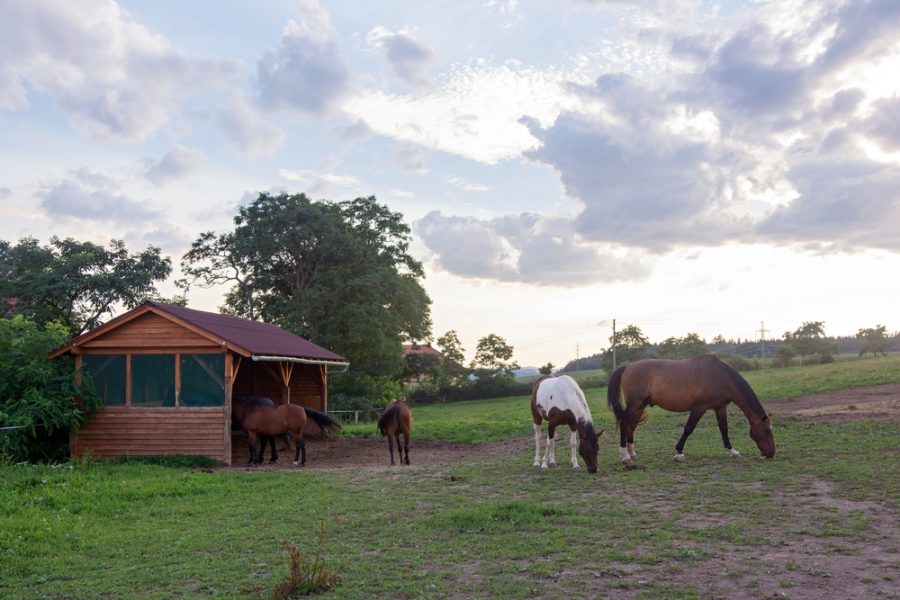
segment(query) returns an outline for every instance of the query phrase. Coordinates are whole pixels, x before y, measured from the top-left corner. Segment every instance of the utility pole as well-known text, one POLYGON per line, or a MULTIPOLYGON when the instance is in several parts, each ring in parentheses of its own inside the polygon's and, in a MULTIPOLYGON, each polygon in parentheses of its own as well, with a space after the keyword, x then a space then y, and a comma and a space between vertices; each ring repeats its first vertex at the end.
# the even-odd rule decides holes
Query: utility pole
POLYGON ((766 330, 764 325, 764 321, 761 321, 761 326, 759 330, 761 343, 761 358, 765 360, 765 338, 766 330))
POLYGON ((580 346, 578 342, 576 342, 576 372, 580 372, 580 346))

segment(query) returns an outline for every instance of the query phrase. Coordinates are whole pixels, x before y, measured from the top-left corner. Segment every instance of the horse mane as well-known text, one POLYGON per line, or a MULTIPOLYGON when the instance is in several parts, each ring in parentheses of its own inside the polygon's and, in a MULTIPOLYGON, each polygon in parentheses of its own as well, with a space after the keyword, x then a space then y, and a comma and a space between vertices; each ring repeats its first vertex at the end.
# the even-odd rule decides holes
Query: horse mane
POLYGON ((584 420, 589 423, 593 423, 592 415, 585 396, 579 385, 577 383, 573 378, 567 375, 558 376, 558 378, 561 382, 565 382, 565 384, 574 394, 579 401, 584 414, 584 420))
POLYGON ((768 416, 758 397, 744 377, 733 367, 725 361, 718 359, 721 364, 725 366, 725 371, 732 383, 736 386, 743 397, 743 399, 755 414, 761 418, 765 418, 768 416))

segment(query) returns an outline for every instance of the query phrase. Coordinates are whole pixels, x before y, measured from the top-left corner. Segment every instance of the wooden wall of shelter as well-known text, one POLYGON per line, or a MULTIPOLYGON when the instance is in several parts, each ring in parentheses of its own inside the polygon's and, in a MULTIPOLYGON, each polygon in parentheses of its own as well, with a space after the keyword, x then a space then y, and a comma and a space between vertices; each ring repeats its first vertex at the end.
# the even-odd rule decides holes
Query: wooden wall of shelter
POLYGON ((86 425, 72 433, 70 441, 71 456, 109 457, 170 454, 203 455, 228 464, 232 464, 231 395, 262 395, 270 397, 278 404, 288 402, 327 411, 327 366, 319 364, 304 364, 288 361, 258 363, 193 325, 176 322, 151 310, 146 310, 130 318, 113 320, 100 328, 83 343, 73 342, 67 350, 74 355, 77 370, 81 371, 86 356, 125 356, 125 399, 121 406, 105 406, 89 419, 86 425), (141 355, 174 356, 174 406, 135 406, 132 402, 133 365, 141 355), (224 365, 222 384, 224 399, 222 406, 186 406, 181 402, 182 390, 181 371, 182 357, 201 357, 219 355, 224 365))

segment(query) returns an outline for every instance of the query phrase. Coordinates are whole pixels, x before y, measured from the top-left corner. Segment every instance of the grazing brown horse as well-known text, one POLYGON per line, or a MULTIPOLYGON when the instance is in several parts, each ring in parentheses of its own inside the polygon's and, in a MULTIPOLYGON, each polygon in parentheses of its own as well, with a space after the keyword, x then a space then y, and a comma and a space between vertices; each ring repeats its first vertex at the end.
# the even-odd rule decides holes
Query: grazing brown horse
POLYGON ((691 413, 676 447, 675 461, 681 462, 685 460, 683 451, 686 440, 703 414, 710 409, 715 411, 724 446, 731 456, 740 456, 739 452, 732 448, 728 435, 727 406, 731 401, 744 413, 750 423, 750 435, 765 458, 772 458, 775 453, 775 444, 770 420, 759 400, 746 380, 731 366, 712 355, 705 355, 683 360, 646 359, 618 368, 611 376, 608 389, 608 404, 615 414, 620 432, 620 458, 628 466, 634 466, 634 430, 646 417, 645 410, 646 406, 658 406, 669 411, 691 413), (620 390, 625 400, 624 408, 620 401, 620 390))
POLYGON ((555 465, 555 429, 561 425, 568 425, 571 431, 570 438, 571 461, 573 469, 580 468, 577 461, 576 449, 585 462, 589 473, 596 473, 600 432, 595 432, 590 411, 583 392, 575 380, 568 376, 543 375, 534 382, 532 391, 531 408, 533 420, 535 447, 534 466, 546 469, 551 465, 555 465), (543 461, 540 457, 541 423, 545 418, 548 422, 548 433, 543 461))
POLYGON ((293 442, 295 452, 294 465, 306 465, 306 453, 303 432, 308 420, 312 420, 324 431, 329 432, 340 429, 340 424, 328 415, 313 409, 291 404, 273 406, 268 398, 253 396, 249 397, 234 397, 232 404, 232 418, 247 435, 251 464, 261 464, 267 435, 270 437, 272 448, 272 463, 278 460, 273 437, 284 436, 289 447, 293 442), (257 453, 257 438, 262 438, 263 444, 257 453))
POLYGON ((404 465, 404 449, 405 451, 405 464, 409 466, 409 446, 410 436, 413 420, 411 411, 405 401, 400 400, 389 403, 377 424, 382 436, 386 435, 389 442, 391 465, 395 465, 394 456, 394 440, 396 440, 400 463, 404 465), (404 436, 404 446, 400 444, 400 434, 404 436))

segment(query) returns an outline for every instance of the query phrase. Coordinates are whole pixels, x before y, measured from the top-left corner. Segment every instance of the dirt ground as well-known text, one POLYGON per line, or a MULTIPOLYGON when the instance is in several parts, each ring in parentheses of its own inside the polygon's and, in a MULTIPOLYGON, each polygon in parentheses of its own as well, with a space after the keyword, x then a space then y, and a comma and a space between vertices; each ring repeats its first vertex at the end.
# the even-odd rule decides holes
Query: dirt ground
MULTIPOLYGON (((853 420, 900 420, 900 384, 893 384, 773 400, 764 404, 775 422, 783 418, 797 418, 808 420, 848 421, 853 420)), ((380 439, 357 437, 353 438, 312 438, 307 440, 307 469, 323 469, 389 466, 389 452, 386 438, 380 439)), ((480 445, 439 441, 413 440, 410 455, 411 462, 416 465, 459 462, 464 460, 517 454, 531 440, 530 436, 527 443, 516 439, 480 445)), ((239 432, 233 435, 233 469, 247 469, 248 455, 245 436, 239 432)), ((286 450, 279 450, 279 461, 277 465, 263 464, 262 469, 292 469, 293 454, 286 450)))
MULTIPOLYGON (((790 523, 794 530, 772 533, 778 540, 777 544, 756 546, 753 555, 747 556, 745 548, 716 547, 706 560, 670 572, 670 583, 697 588, 702 599, 785 598, 900 598, 900 520, 895 507, 883 503, 849 500, 833 491, 833 484, 810 475, 802 493, 787 493, 778 501, 782 508, 772 522, 790 523), (815 535, 820 523, 809 522, 808 511, 815 506, 852 520, 864 514, 870 522, 866 538, 815 535)), ((885 420, 900 421, 900 384, 865 388, 769 401, 764 404, 775 422, 789 418, 820 421, 885 420)), ((307 441, 307 469, 367 468, 375 470, 390 469, 387 442, 382 438, 332 438, 307 441)), ((528 438, 478 445, 412 439, 411 454, 412 465, 443 464, 487 457, 516 455, 531 442, 528 438)), ((618 563, 589 574, 577 571, 560 573, 559 577, 596 577, 598 597, 631 600, 648 580, 658 577, 658 573, 644 573, 642 564, 618 563), (608 577, 615 577, 611 587, 608 577)), ((234 435, 235 469, 248 469, 246 443, 241 434, 234 435)), ((686 529, 709 526, 706 520, 672 515, 686 529)), ((278 465, 266 465, 255 469, 296 469, 285 451, 278 465)), ((683 540, 686 551, 709 552, 705 544, 683 540)))

